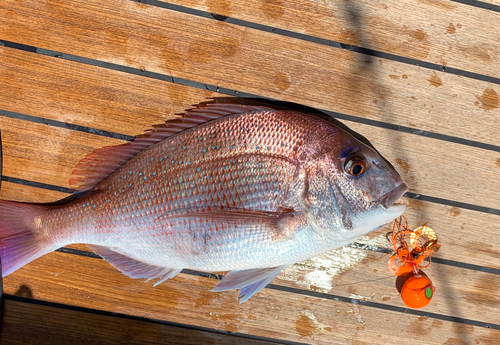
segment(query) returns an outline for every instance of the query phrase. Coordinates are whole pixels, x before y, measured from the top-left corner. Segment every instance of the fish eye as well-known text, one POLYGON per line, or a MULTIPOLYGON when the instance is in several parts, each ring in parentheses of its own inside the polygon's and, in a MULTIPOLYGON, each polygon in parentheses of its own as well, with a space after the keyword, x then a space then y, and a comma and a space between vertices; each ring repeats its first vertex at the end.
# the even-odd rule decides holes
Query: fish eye
POLYGON ((367 165, 366 160, 364 156, 360 154, 354 154, 346 158, 344 165, 344 171, 348 174, 355 177, 361 176, 367 169, 367 165))

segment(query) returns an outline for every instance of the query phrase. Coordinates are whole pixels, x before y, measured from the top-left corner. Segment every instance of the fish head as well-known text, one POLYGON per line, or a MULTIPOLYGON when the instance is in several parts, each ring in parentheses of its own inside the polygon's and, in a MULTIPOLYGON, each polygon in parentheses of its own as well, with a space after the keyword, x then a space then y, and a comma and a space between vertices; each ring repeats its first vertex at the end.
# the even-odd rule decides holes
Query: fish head
POLYGON ((400 216, 406 210, 406 205, 394 204, 408 190, 395 168, 371 146, 362 142, 344 130, 337 128, 331 133, 326 133, 309 147, 310 157, 314 156, 308 168, 304 169, 305 179, 303 198, 303 206, 309 222, 318 231, 323 235, 328 237, 340 246, 349 243, 391 221, 400 216))

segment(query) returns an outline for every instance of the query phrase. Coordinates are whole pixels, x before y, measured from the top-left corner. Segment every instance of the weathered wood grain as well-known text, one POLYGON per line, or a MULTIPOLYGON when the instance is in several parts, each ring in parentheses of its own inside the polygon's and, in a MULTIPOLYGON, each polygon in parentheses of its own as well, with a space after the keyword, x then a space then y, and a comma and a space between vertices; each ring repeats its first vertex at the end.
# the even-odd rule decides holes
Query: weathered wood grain
POLYGON ((97 67, 0 47, 0 109, 38 117, 102 130, 106 128, 115 132, 132 136, 142 133, 146 129, 190 108, 194 103, 198 103, 218 94, 211 92, 169 83, 159 80, 97 67))
MULTIPOLYGON (((340 269, 338 274, 331 273, 336 260, 331 259, 335 254, 319 256, 324 259, 323 266, 317 265, 318 260, 309 260, 286 269, 271 283, 276 287, 291 287, 303 290, 305 295, 310 291, 321 292, 323 297, 336 296, 358 300, 365 300, 390 306, 399 307, 405 307, 395 288, 395 278, 387 269, 387 261, 388 257, 381 254, 364 250, 347 250, 344 255, 357 256, 356 263, 346 270, 340 269), (327 266, 328 260, 332 266, 327 266)), ((490 292, 497 289, 499 282, 495 282, 496 276, 492 274, 478 271, 466 270, 439 264, 434 264, 424 271, 432 280, 437 290, 432 303, 423 310, 427 312, 470 319, 498 324, 500 317, 496 311, 500 305, 500 295, 490 292), (457 301, 461 301, 459 306, 457 301)), ((78 244, 67 246, 71 248, 88 251, 85 245, 78 244)), ((232 294, 235 299, 237 294, 234 290, 232 294)), ((213 280, 213 285, 218 281, 213 280)), ((118 271, 114 273, 121 275, 118 271)))
POLYGON ((8 2, 3 2, 0 12, 4 19, 0 28, 0 35, 8 35, 12 41, 128 66, 269 97, 298 102, 307 105, 395 124, 491 144, 498 145, 498 133, 493 129, 500 126, 500 119, 497 115, 500 86, 489 83, 383 59, 372 59, 360 54, 285 37, 124 0, 112 2, 82 1, 47 1, 42 3, 31 0, 15 6, 8 6, 8 2), (472 126, 471 118, 481 118, 472 126), (30 22, 23 20, 28 15, 30 22), (33 35, 33 31, 44 34, 33 35))
POLYGON ((68 194, 61 192, 49 190, 44 189, 32 186, 22 185, 15 183, 2 181, 1 186, 1 194, 0 192, 1 199, 22 202, 50 203, 64 198, 68 196, 68 194))
POLYGON ((429 220, 429 225, 433 227, 444 244, 435 257, 476 265, 498 269, 500 268, 500 256, 498 242, 494 239, 498 237, 498 228, 495 224, 500 224, 500 216, 483 213, 461 208, 410 199, 403 199, 408 203, 408 207, 405 213, 411 225, 415 228, 423 222, 429 220))
MULTIPOLYGON (((287 268, 272 282, 272 286, 279 288, 290 287, 302 290, 301 294, 307 296, 309 291, 322 293, 321 297, 328 299, 337 296, 380 303, 385 306, 404 307, 395 287, 395 278, 387 269, 388 256, 383 254, 362 249, 347 248, 343 250, 335 250, 326 255, 322 255, 317 258, 299 263, 287 268), (337 263, 348 256, 351 261, 351 265, 343 267, 337 263)), ((500 323, 500 317, 496 311, 500 305, 498 276, 490 273, 473 270, 468 270, 456 267, 435 263, 424 270, 436 287, 436 293, 431 304, 423 310, 427 312, 498 324, 500 323)), ((67 247, 88 252, 88 248, 81 244, 75 244, 67 247)), ((381 239, 386 231, 380 231, 369 237, 381 239)), ((233 290, 232 295, 236 299, 238 294, 233 290)), ((122 275, 115 270, 115 274, 122 275)), ((213 280, 214 286, 217 281, 213 280)))
MULTIPOLYGON (((490 187, 498 182, 498 156, 496 152, 392 130, 345 121, 353 129, 368 137, 377 148, 390 160, 401 166, 400 172, 412 192, 488 207, 497 208, 500 200, 497 190, 490 187), (437 161, 446 162, 446 169, 439 165, 437 161)), ((40 96, 36 116, 62 121, 72 121, 92 127, 113 132, 121 130, 124 126, 128 127, 127 134, 141 134, 145 128, 144 119, 135 124, 134 119, 142 117, 140 113, 134 116, 134 103, 144 95, 144 100, 153 99, 159 102, 157 93, 149 96, 146 88, 139 89, 126 83, 129 77, 125 75, 125 83, 120 83, 121 73, 108 74, 107 94, 102 95, 103 104, 97 101, 91 85, 102 82, 98 74, 101 68, 86 65, 86 70, 94 71, 94 82, 84 87, 79 87, 63 92, 58 104, 52 97, 44 101, 51 91, 44 83, 31 84, 14 72, 6 75, 5 93, 20 95, 14 103, 10 97, 0 97, 0 108, 5 106, 10 112, 30 112, 29 106, 33 104, 30 95, 35 94, 40 96), (80 100, 67 111, 51 111, 58 105, 63 109, 72 104, 74 99, 80 100), (120 95, 120 91, 129 97, 115 97, 112 102, 103 102, 111 94, 120 95), (93 102, 108 110, 105 116, 99 116, 99 111, 93 102), (30 88, 30 94, 20 92, 24 88, 30 88), (123 113, 121 109, 129 109, 133 110, 123 113), (98 115, 86 117, 92 112, 98 115)), ((14 119, 0 118, 0 125, 3 130, 5 159, 4 164, 4 173, 9 176, 66 186, 72 169, 80 159, 97 148, 108 145, 118 145, 121 141, 45 125, 33 124, 33 128, 40 128, 40 131, 25 127, 24 123, 14 119), (30 166, 39 168, 52 174, 44 181, 38 171, 30 170, 30 166), (30 165, 29 159, 38 164, 30 165)), ((34 60, 46 62, 23 73, 30 73, 34 76, 47 79, 60 60, 3 48, 4 54, 23 57, 27 61, 30 54, 34 60), (52 68, 45 67, 52 64, 52 68)), ((196 103, 197 99, 206 100, 207 92, 177 85, 164 85, 163 90, 173 87, 176 92, 169 95, 173 106, 182 109, 179 105, 196 103), (181 89, 190 90, 183 95, 181 89), (182 94, 180 99, 175 97, 182 94)), ((176 110, 167 111, 169 100, 162 103, 163 113, 154 110, 145 118, 153 123, 160 123, 176 110)), ((78 70, 82 66, 74 62, 65 62, 64 67, 78 70)))
POLYGON ((377 50, 410 58, 491 76, 499 77, 499 30, 491 30, 499 27, 500 13, 445 0, 363 1, 350 2, 340 1, 306 0, 302 1, 244 0, 231 1, 225 0, 171 0, 172 3, 220 15, 235 18, 338 42, 377 50))
MULTIPOLYGON (((257 345, 276 344, 271 342, 248 339, 226 335, 178 327, 151 322, 127 319, 115 316, 65 309, 54 306, 39 305, 7 299, 5 305, 0 344, 7 345, 58 345, 75 344, 100 345, 139 344, 144 345, 171 344, 192 344, 223 345, 230 344, 257 345)), ((17 290, 16 295, 26 295, 30 290, 17 290)))
MULTIPOLYGON (((397 344, 401 343, 458 345, 499 343, 499 275, 487 272, 500 268, 498 215, 412 199, 402 199, 409 207, 406 213, 412 227, 429 220, 444 243, 436 259, 426 271, 438 290, 432 302, 420 317, 403 306, 386 265, 388 258, 377 252, 348 248, 342 253, 353 256, 353 266, 338 273, 332 256, 308 261, 285 270, 270 286, 242 305, 237 304, 236 292, 210 293, 217 280, 184 273, 155 288, 152 282, 128 279, 103 260, 58 252, 48 254, 5 278, 5 293, 65 304, 272 338, 314 344, 397 344), (449 321, 448 316, 495 324, 494 329, 449 321)), ((65 0, 5 0, 0 3, 0 39, 136 68, 138 74, 152 72, 298 103, 383 122, 498 146, 500 121, 498 103, 499 85, 364 55, 126 0, 101 1, 65 0)), ((99 130, 134 136, 216 93, 132 74, 0 46, 0 124, 4 154, 3 175, 67 188, 72 167, 91 150, 122 141, 97 135, 99 130), (87 127, 92 134, 14 118, 15 113, 87 127)), ((492 76, 499 77, 499 14, 455 1, 404 0, 343 2, 316 0, 271 1, 171 0, 177 4, 402 56, 492 76), (357 11, 359 25, 345 14, 348 10, 357 11)), ((346 125, 368 137, 384 156, 394 163, 413 193, 499 209, 499 152, 346 121, 346 125)), ((0 344, 64 343, 243 343, 247 340, 195 331, 187 332, 164 325, 26 303, 8 299, 0 344)), ((1 199, 44 203, 62 198, 67 194, 3 181, 1 199)), ((389 225, 371 234, 371 245, 389 247, 382 235, 391 229, 389 225)), ((83 245, 71 245, 80 250, 89 250, 83 245)))
POLYGON ((88 134, 81 136, 85 133, 34 123, 22 120, 0 117, 0 128, 2 129, 3 175, 39 182, 52 184, 64 187, 69 187, 68 181, 72 171, 76 164, 89 153, 100 147, 120 144, 125 141, 88 134))
MULTIPOLYGON (((173 280, 154 288, 148 283, 132 280, 118 273, 104 261, 60 253, 53 253, 39 259, 36 265, 28 265, 4 280, 6 293, 15 294, 20 287, 31 292, 33 298, 86 307, 112 311, 244 333, 261 334, 285 340, 319 343, 345 344, 348 339, 354 339, 361 344, 384 344, 389 338, 391 343, 400 343, 409 338, 418 338, 419 344, 445 343, 450 338, 458 338, 465 343, 489 344, 485 339, 490 340, 497 336, 499 330, 494 330, 402 313, 332 300, 298 295, 288 292, 266 289, 244 304, 237 304, 235 292, 213 293, 208 290, 215 284, 213 279, 181 274, 173 280)), ((459 302, 455 316, 466 315, 469 319, 478 314, 467 309, 467 303, 459 302)), ((365 283, 359 282, 356 287, 365 283)))

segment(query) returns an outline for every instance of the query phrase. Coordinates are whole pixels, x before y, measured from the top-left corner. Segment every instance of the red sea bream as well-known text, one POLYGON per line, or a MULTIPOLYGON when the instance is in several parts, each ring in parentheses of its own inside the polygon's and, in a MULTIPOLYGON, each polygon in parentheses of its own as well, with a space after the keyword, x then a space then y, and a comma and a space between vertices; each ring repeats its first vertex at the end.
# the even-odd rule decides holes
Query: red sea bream
POLYGON ((239 289, 240 302, 244 301, 263 288, 285 267, 352 242, 361 236, 391 221, 404 212, 406 206, 393 204, 408 190, 398 174, 374 149, 330 121, 300 112, 245 105, 225 104, 208 104, 189 111, 183 116, 156 127, 132 142, 115 147, 102 148, 84 158, 75 168, 70 184, 82 197, 61 206, 46 206, 0 201, 0 251, 3 277, 33 260, 60 247, 74 243, 84 243, 128 277, 158 279, 157 284, 173 277, 184 268, 205 271, 231 271, 215 286, 214 291, 239 289))

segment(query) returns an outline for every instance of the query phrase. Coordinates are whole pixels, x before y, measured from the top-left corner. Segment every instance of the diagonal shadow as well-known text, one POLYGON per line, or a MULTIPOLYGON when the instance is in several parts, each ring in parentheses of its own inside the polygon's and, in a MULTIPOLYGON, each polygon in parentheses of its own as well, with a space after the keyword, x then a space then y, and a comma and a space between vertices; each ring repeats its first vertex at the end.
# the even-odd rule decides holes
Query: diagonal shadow
MULTIPOLYGON (((361 92, 352 92, 350 99, 352 103, 363 104, 367 92, 371 93, 376 102, 374 106, 377 112, 384 114, 385 122, 390 123, 397 123, 397 114, 393 114, 389 100, 391 91, 385 86, 384 78, 381 74, 379 59, 371 54, 361 54, 365 50, 357 45, 355 59, 351 65, 350 76, 346 80, 349 90, 357 90, 361 92), (366 78, 358 78, 361 74, 366 78)), ((436 283, 437 293, 443 297, 451 312, 451 316, 464 318, 468 316, 467 311, 460 307, 458 297, 449 279, 444 265, 434 265, 433 269, 436 275, 431 277, 436 283)), ((364 30, 362 9, 360 4, 352 2, 345 2, 344 13, 347 29, 354 34, 354 40, 365 44, 370 41, 369 34, 364 30)), ((306 106, 284 101, 269 100, 264 98, 252 97, 251 100, 277 107, 287 108, 314 114, 328 119, 337 125, 347 130, 358 139, 376 150, 366 137, 353 131, 337 120, 319 110, 306 106)), ((453 336, 463 343, 468 344, 473 343, 473 338, 467 330, 468 325, 457 323, 451 323, 454 331, 453 336)), ((398 146, 393 145, 389 149, 393 149, 392 156, 404 156, 405 149, 397 137, 402 134, 392 130, 387 132, 387 142, 398 142, 398 146)), ((415 227, 427 221, 432 222, 428 210, 429 204, 424 204, 419 210, 421 217, 415 227)), ((412 190, 420 190, 418 180, 405 181, 412 190)), ((234 98, 217 97, 216 102, 235 102, 234 98)), ((340 47, 348 51, 354 50, 350 44, 340 43, 340 47)), ((396 332, 401 332, 397 328, 396 332)), ((391 166, 393 164, 386 162, 391 166)))
MULTIPOLYGON (((372 55, 356 54, 357 58, 355 63, 352 64, 352 73, 367 73, 372 77, 364 79, 368 85, 362 85, 362 89, 370 89, 376 99, 383 100, 385 96, 390 97, 390 93, 385 91, 388 89, 384 86, 384 79, 380 72, 380 65, 372 55)), ((443 297, 450 309, 452 316, 459 317, 467 317, 467 311, 460 307, 459 303, 459 299, 448 277, 448 273, 444 265, 435 265, 434 270, 437 274, 431 278, 437 282, 436 287, 437 293, 443 297)), ((357 36, 359 42, 370 42, 369 34, 364 30, 362 9, 360 4, 354 1, 345 2, 345 15, 349 22, 350 28, 357 36)), ((454 336, 465 344, 472 344, 474 339, 465 328, 467 326, 459 323, 451 323, 454 331, 454 336)), ((391 110, 390 102, 379 102, 378 107, 378 112, 383 112, 386 122, 391 123, 397 123, 396 115, 391 110)), ((405 148, 401 146, 401 141, 397 140, 400 133, 393 131, 385 131, 389 137, 387 141, 395 143, 398 142, 397 153, 405 152, 405 148)), ((427 209, 427 205, 419 210, 422 218, 418 220, 414 227, 416 227, 421 223, 428 221, 432 222, 427 209)), ((420 190, 416 179, 411 181, 405 181, 410 188, 414 190, 420 190)), ((351 96, 352 102, 361 101, 359 93, 353 93, 351 96)), ((350 90, 357 90, 359 86, 351 83, 350 90)), ((344 49, 349 50, 351 46, 343 44, 344 49)), ((396 146, 392 146, 394 156, 396 156, 396 146)), ((354 78, 349 80, 353 82, 354 78)))

